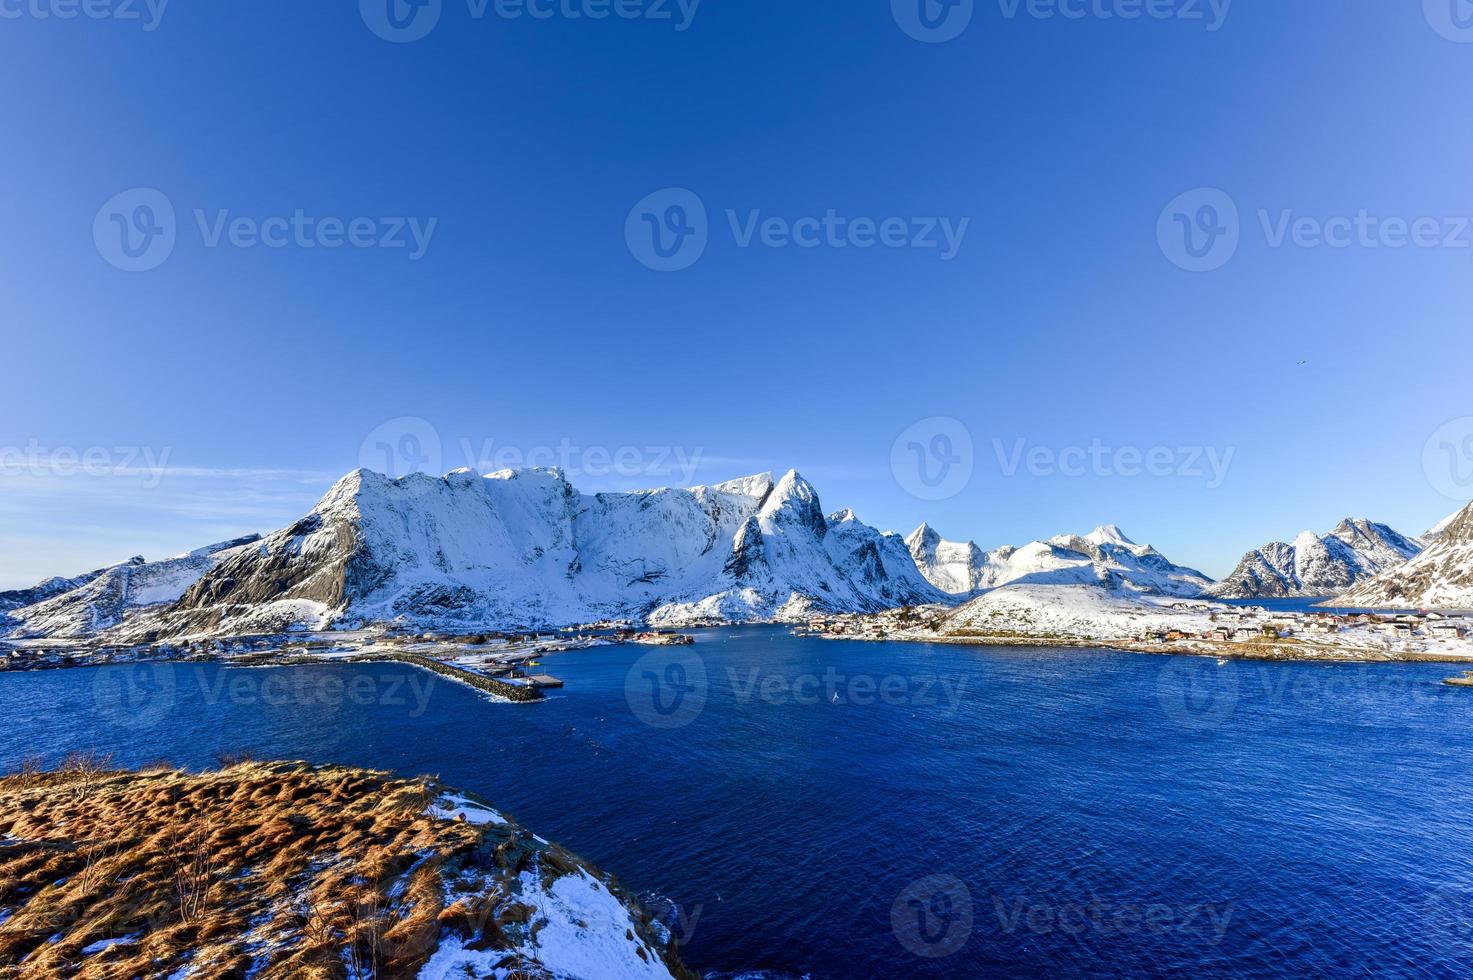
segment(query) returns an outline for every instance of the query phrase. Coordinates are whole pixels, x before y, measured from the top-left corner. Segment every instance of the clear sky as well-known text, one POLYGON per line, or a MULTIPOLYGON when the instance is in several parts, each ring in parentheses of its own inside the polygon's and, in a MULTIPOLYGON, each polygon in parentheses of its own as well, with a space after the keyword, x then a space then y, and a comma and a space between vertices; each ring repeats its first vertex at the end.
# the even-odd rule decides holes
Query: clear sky
POLYGON ((1 325, 7 366, 0 429, 0 587, 281 526, 300 515, 334 478, 382 452, 438 469, 562 454, 585 490, 706 481, 795 466, 816 484, 826 506, 902 532, 922 521, 990 546, 1110 523, 1218 576, 1248 548, 1355 514, 1417 533, 1457 507, 1473 465, 1473 400, 1466 377, 1473 298, 1472 34, 1454 0, 1421 3, 1164 0, 888 2, 605 0, 440 0, 421 10, 402 0, 153 5, 116 0, 0 0, 1 325))

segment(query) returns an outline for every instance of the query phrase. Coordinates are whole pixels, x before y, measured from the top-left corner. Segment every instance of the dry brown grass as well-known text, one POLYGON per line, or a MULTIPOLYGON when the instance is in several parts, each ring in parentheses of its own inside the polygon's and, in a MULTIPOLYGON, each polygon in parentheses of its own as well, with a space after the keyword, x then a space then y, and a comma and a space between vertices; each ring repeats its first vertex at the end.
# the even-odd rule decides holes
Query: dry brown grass
MULTIPOLYGON (((516 875, 535 863, 549 876, 577 860, 513 824, 481 826, 429 817, 426 809, 445 789, 432 780, 401 780, 385 773, 293 763, 237 762, 220 771, 194 775, 167 768, 121 773, 95 757, 76 758, 52 773, 31 765, 0 780, 0 916, 0 977, 124 978, 166 976, 189 963, 193 976, 284 978, 382 978, 413 976, 448 928, 483 949, 507 949, 509 965, 516 965, 514 936, 524 938, 529 910, 516 900, 516 875), (90 954, 81 952, 91 944, 124 937, 127 941, 90 954)), ((672 971, 685 973, 670 954, 672 971)))

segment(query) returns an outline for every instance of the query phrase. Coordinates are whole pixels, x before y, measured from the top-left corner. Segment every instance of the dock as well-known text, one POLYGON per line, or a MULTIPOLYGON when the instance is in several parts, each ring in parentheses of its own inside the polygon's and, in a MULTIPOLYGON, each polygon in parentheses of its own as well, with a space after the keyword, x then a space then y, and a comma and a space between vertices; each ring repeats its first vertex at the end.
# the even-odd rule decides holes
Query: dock
POLYGON ((512 676, 503 676, 499 679, 505 683, 523 687, 529 687, 537 689, 554 688, 561 688, 565 685, 561 679, 545 674, 514 677, 512 676))

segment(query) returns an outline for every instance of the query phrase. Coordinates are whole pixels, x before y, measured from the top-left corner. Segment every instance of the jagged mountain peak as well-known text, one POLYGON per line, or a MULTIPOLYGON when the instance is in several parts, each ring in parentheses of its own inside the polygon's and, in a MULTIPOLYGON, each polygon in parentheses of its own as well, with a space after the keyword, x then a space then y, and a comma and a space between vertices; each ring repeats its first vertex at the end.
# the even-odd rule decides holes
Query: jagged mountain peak
POLYGON ((781 528, 795 529, 803 528, 820 537, 827 532, 827 524, 818 495, 814 487, 795 470, 789 470, 781 479, 763 502, 758 515, 765 531, 769 532, 781 528))
POLYGON ((1324 550, 1325 546, 1320 536, 1313 531, 1305 530, 1298 534, 1289 546, 1295 549, 1308 549, 1314 551, 1324 550))
POLYGON ((759 500, 764 499, 771 493, 776 483, 772 472, 765 472, 716 484, 710 489, 739 496, 755 498, 759 500))
POLYGON ((1464 609, 1473 607, 1473 504, 1469 504, 1438 524, 1424 550, 1402 563, 1392 566, 1336 595, 1331 604, 1376 608, 1447 608, 1464 609))
POLYGON ((946 541, 925 523, 906 539, 908 548, 928 580, 948 593, 965 597, 1010 583, 1059 584, 1091 583, 1152 594, 1192 597, 1200 594, 1212 581, 1196 570, 1174 565, 1153 548, 1134 544, 1116 525, 1103 525, 1087 535, 1065 534, 1027 543, 1020 547, 1005 546, 985 552, 972 543, 946 541))
POLYGON ((1208 592, 1219 598, 1263 598, 1324 597, 1339 593, 1407 561, 1421 551, 1420 543, 1402 535, 1386 525, 1362 518, 1345 518, 1326 535, 1304 530, 1290 543, 1275 540, 1245 554, 1232 573, 1208 592))
POLYGON ((1099 525, 1085 536, 1085 540, 1092 544, 1098 545, 1107 543, 1125 546, 1134 546, 1134 542, 1122 532, 1118 525, 1113 524, 1099 525))
POLYGON ((831 528, 814 487, 794 470, 775 482, 769 473, 704 487, 586 495, 569 484, 561 471, 527 469, 486 474, 463 469, 438 477, 418 473, 396 479, 364 469, 340 478, 304 517, 250 545, 221 553, 202 574, 181 581, 177 602, 130 619, 110 633, 123 639, 262 632, 393 622, 437 630, 533 627, 627 618, 669 624, 716 615, 738 621, 799 617, 813 610, 862 612, 945 601, 947 596, 924 580, 900 538, 865 525, 851 512, 841 510, 831 528))

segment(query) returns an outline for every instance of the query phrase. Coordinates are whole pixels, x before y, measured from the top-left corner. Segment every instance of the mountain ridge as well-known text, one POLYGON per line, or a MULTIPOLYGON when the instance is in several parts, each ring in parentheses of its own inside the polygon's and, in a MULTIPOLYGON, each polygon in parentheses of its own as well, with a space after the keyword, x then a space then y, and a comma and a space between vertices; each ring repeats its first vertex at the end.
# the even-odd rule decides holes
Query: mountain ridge
POLYGON ((800 473, 761 474, 704 487, 584 494, 554 470, 502 470, 485 476, 463 469, 438 478, 416 473, 397 480, 363 469, 341 478, 303 518, 246 546, 227 549, 166 608, 132 619, 119 635, 141 638, 256 632, 392 623, 418 628, 463 629, 555 626, 609 619, 635 619, 669 626, 713 617, 737 622, 799 619, 815 611, 869 611, 949 600, 919 573, 899 536, 866 526, 847 510, 825 518, 818 492, 800 473))
POLYGON ((1434 527, 1429 535, 1432 539, 1420 553, 1397 565, 1388 568, 1335 595, 1328 604, 1367 608, 1473 608, 1473 502, 1434 527))
POLYGON ((1343 591, 1387 569, 1395 567, 1422 552, 1422 542, 1401 534, 1387 525, 1360 518, 1346 518, 1324 536, 1310 531, 1301 532, 1291 544, 1275 540, 1245 554, 1231 573, 1206 593, 1213 598, 1245 599, 1327 597, 1343 591))
POLYGON ((929 582, 961 601, 988 590, 1011 584, 1097 584, 1113 589, 1156 595, 1191 598, 1200 595, 1213 581, 1198 570, 1174 564, 1152 546, 1133 543, 1116 525, 1101 525, 1085 535, 1063 534, 1017 547, 1006 545, 986 552, 973 542, 947 542, 928 524, 922 524, 906 538, 907 548, 929 582))

